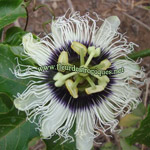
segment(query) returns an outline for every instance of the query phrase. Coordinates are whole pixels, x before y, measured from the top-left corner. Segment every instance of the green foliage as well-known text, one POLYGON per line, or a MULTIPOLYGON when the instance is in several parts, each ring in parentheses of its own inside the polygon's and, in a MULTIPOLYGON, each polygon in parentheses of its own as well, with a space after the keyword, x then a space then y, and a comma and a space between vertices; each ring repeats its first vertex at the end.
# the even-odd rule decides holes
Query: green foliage
POLYGON ((140 103, 136 109, 130 114, 127 115, 121 119, 119 124, 121 124, 119 125, 125 128, 120 132, 119 136, 120 134, 120 144, 122 148, 122 150, 138 150, 138 148, 133 145, 135 143, 130 144, 132 143, 129 143, 127 139, 136 131, 137 127, 137 126, 142 119, 146 112, 146 109, 143 104, 144 103, 140 103))
POLYGON ((145 115, 146 111, 146 109, 143 103, 140 103, 135 110, 132 111, 132 115, 133 114, 137 116, 142 117, 145 115))
POLYGON ((26 120, 25 114, 22 112, 21 111, 19 115, 17 110, 14 108, 13 110, 6 114, 0 115, 0 148, 3 150, 27 150, 28 144, 29 141, 34 137, 39 135, 38 132, 35 131, 35 124, 32 124, 27 121, 26 120))
POLYGON ((21 28, 17 27, 13 27, 9 28, 6 32, 6 34, 5 41, 2 43, 7 44, 13 46, 18 46, 19 45, 20 46, 22 42, 22 38, 24 34, 25 35, 27 32, 22 30, 21 28))
POLYGON ((150 10, 150 6, 145 6, 145 9, 150 10))
MULTIPOLYGON (((23 51, 23 49, 21 45, 20 46, 22 37, 25 33, 25 32, 18 28, 14 27, 7 30, 6 38, 4 42, 0 44, 0 82, 0 134, 0 149, 5 150, 27 150, 28 148, 28 142, 35 137, 39 135, 38 131, 35 131, 35 124, 32 124, 27 121, 26 122, 26 117, 25 113, 22 112, 18 113, 18 111, 13 105, 12 99, 14 99, 13 95, 15 95, 19 92, 20 92, 24 91, 28 82, 28 80, 21 80, 16 78, 14 74, 9 69, 14 70, 17 64, 16 57, 16 56, 20 56, 21 58, 21 53, 17 53, 17 51, 14 51, 15 47, 18 47, 18 51, 24 52, 23 51)), ((28 62, 25 61, 21 61, 18 57, 18 60, 23 64, 28 62)))
POLYGON ((144 115, 146 111, 145 107, 144 107, 143 103, 140 103, 138 106, 132 113, 128 114, 122 118, 121 117, 119 125, 122 127, 131 127, 137 125, 137 123, 139 123, 142 119, 142 118, 144 115))
POLYGON ((121 118, 119 125, 123 127, 128 127, 138 124, 136 123, 142 119, 140 117, 133 114, 127 114, 125 117, 121 118))
POLYGON ((117 148, 112 142, 108 142, 104 144, 101 148, 101 150, 117 150, 117 148))
MULTIPOLYGON (((16 27, 12 27, 10 28, 6 31, 6 35, 5 39, 3 43, 4 44, 10 47, 11 52, 16 56, 19 58, 27 58, 27 57, 24 52, 23 48, 21 44, 22 44, 22 38, 26 33, 27 35, 27 32, 22 30, 21 28, 16 27)), ((35 62, 30 58, 29 58, 25 61, 21 62, 22 64, 26 64, 30 65, 29 64, 33 66, 35 66, 35 62)), ((36 38, 35 34, 34 37, 35 38, 36 38)))
POLYGON ((22 6, 23 0, 0 0, 0 29, 1 29, 7 25, 11 24, 12 23, 19 17, 26 17, 26 14, 25 9, 22 8, 22 6))
POLYGON ((29 82, 26 80, 21 80, 16 78, 14 74, 13 75, 11 71, 10 70, 10 69, 14 70, 15 66, 16 68, 17 62, 15 59, 17 57, 13 54, 10 46, 2 44, 0 44, 0 62, 1 60, 0 68, 1 72, 0 73, 0 82, 1 80, 0 88, 0 92, 6 93, 10 96, 16 95, 18 91, 19 92, 21 92, 26 88, 26 84, 29 82))
POLYGON ((22 56, 23 52, 23 48, 21 44, 22 42, 22 36, 27 33, 21 29, 17 27, 11 27, 13 28, 9 28, 6 33, 6 37, 3 43, 0 44, 0 62, 1 60, 0 67, 0 71, 1 69, 0 76, 0 82, 1 80, 0 88, 0 92, 4 92, 8 94, 9 96, 16 95, 18 91, 19 92, 23 92, 23 90, 28 86, 26 86, 29 81, 30 80, 25 80, 17 79, 13 73, 9 70, 15 71, 14 70, 17 65, 17 61, 16 58, 18 58, 19 62, 19 63, 23 64, 34 65, 34 63, 31 59, 25 60, 27 61, 23 61, 19 58, 26 58, 22 56))
POLYGON ((4 93, 0 93, 0 114, 6 114, 7 113, 12 109, 13 105, 12 101, 10 100, 9 96, 4 93))
POLYGON ((122 148, 122 150, 138 150, 138 148, 132 145, 129 145, 125 139, 120 139, 120 144, 122 148))
MULTIPOLYGON (((44 140, 45 144, 46 144, 47 150, 76 150, 75 141, 73 142, 70 142, 68 141, 64 143, 63 144, 64 140, 62 137, 60 140, 58 136, 53 136, 55 137, 51 137, 53 138, 49 140, 44 140)), ((75 140, 74 131, 75 133, 75 126, 70 130, 70 134, 74 139, 75 140)))
POLYGON ((121 131, 119 135, 122 137, 127 137, 131 135, 136 129, 137 128, 130 127, 128 128, 126 128, 121 131))
POLYGON ((127 139, 130 144, 135 144, 133 143, 137 142, 141 144, 144 144, 148 146, 150 146, 150 106, 148 109, 148 113, 145 119, 143 120, 142 121, 140 127, 129 137, 127 139))

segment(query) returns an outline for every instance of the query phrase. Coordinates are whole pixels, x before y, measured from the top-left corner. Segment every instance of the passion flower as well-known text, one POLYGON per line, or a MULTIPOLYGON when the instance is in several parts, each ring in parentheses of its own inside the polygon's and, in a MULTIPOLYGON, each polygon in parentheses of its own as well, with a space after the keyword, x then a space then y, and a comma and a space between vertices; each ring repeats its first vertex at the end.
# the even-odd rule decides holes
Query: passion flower
POLYGON ((118 123, 117 116, 122 116, 134 109, 140 101, 140 91, 138 85, 142 83, 138 80, 143 77, 143 73, 138 64, 138 63, 128 58, 127 54, 131 53, 135 44, 127 42, 126 38, 122 34, 117 31, 120 24, 120 19, 116 16, 112 16, 107 18, 103 21, 99 18, 96 20, 92 19, 87 13, 83 17, 77 12, 68 17, 64 16, 60 17, 53 21, 51 26, 52 32, 42 39, 38 40, 34 39, 31 33, 26 34, 23 38, 23 45, 25 54, 32 58, 36 62, 38 66, 45 66, 61 64, 70 66, 74 65, 81 68, 94 69, 113 72, 117 69, 124 67, 124 72, 120 74, 108 74, 100 76, 96 74, 91 74, 85 73, 56 70, 48 70, 43 72, 39 72, 36 67, 18 64, 15 70, 15 76, 22 79, 27 78, 33 78, 25 91, 17 96, 14 102, 15 106, 20 110, 26 112, 28 119, 32 122, 36 122, 43 138, 49 138, 56 134, 62 137, 66 140, 73 139, 69 134, 70 130, 76 122, 76 128, 75 132, 76 138, 76 147, 80 150, 90 150, 92 147, 94 138, 101 133, 97 131, 105 132, 109 129, 113 132, 118 123), (100 28, 96 25, 100 22, 103 22, 101 26, 100 28), (20 66, 26 67, 21 71, 20 66), (119 59, 122 55, 126 59, 119 59), (34 77, 36 80, 32 81, 34 77))

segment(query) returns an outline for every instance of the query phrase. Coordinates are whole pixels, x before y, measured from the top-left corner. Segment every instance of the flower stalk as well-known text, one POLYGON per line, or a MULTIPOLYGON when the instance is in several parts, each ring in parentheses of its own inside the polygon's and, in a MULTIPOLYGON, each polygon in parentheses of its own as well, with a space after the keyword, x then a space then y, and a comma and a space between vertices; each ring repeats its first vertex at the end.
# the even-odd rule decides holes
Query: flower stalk
MULTIPOLYGON (((150 56, 150 49, 144 49, 146 50, 137 51, 139 52, 134 52, 128 55, 128 57, 134 60, 139 59, 137 58, 142 58, 150 56)), ((121 59, 124 59, 126 57, 121 57, 121 59)))

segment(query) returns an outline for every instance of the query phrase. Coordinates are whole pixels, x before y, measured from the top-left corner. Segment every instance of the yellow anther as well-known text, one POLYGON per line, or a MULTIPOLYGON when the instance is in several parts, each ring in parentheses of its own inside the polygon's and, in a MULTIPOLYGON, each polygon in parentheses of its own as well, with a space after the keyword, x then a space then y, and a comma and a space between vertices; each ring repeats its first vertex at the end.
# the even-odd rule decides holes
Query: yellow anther
POLYGON ((103 85, 98 85, 94 86, 97 87, 95 89, 91 88, 93 87, 85 88, 85 92, 89 95, 90 94, 97 93, 103 91, 104 89, 103 85))
POLYGON ((103 91, 107 85, 110 81, 110 79, 105 75, 101 77, 98 77, 98 85, 95 86, 95 88, 91 87, 85 89, 85 90, 87 94, 91 94, 103 91))
POLYGON ((106 83, 110 82, 110 78, 109 80, 108 76, 105 75, 100 77, 99 76, 98 81, 102 82, 106 82, 106 83))
POLYGON ((104 60, 99 63, 99 64, 92 67, 91 68, 91 69, 95 69, 106 70, 111 66, 111 62, 107 59, 104 59, 104 60))
POLYGON ((54 81, 58 80, 64 76, 62 73, 59 72, 57 73, 56 74, 53 78, 53 80, 56 80, 54 81))
POLYGON ((101 77, 100 76, 98 80, 98 84, 104 87, 105 88, 110 81, 110 79, 105 75, 101 77))
POLYGON ((59 54, 58 63, 64 64, 68 64, 68 53, 66 51, 62 51, 60 55, 59 54))
POLYGON ((96 57, 100 55, 100 48, 95 49, 95 46, 90 46, 92 47, 88 47, 88 52, 89 56, 84 66, 84 67, 88 67, 88 66, 90 63, 93 57, 96 57))
POLYGON ((73 87, 74 82, 71 80, 69 79, 65 81, 66 88, 67 88, 70 94, 73 98, 78 98, 78 88, 77 87, 73 87))
POLYGON ((96 48, 95 50, 95 46, 90 46, 92 47, 88 47, 88 53, 90 56, 93 52, 93 57, 98 57, 99 56, 101 52, 100 48, 96 48))
POLYGON ((72 41, 71 47, 76 53, 80 55, 80 52, 83 51, 83 55, 85 56, 87 52, 87 50, 86 46, 78 42, 74 41, 73 43, 72 41))
POLYGON ((65 81, 69 78, 77 74, 77 72, 73 72, 69 73, 65 75, 61 74, 62 73, 58 73, 54 76, 53 80, 54 78, 56 80, 55 85, 56 87, 60 87, 65 84, 65 81), (59 79, 59 77, 60 77, 60 78, 59 79))
POLYGON ((111 62, 107 59, 106 59, 102 61, 101 61, 99 65, 102 67, 99 69, 103 70, 107 70, 111 65, 111 62))
POLYGON ((65 80, 57 80, 55 83, 55 85, 56 87, 60 87, 64 85, 65 84, 65 80))

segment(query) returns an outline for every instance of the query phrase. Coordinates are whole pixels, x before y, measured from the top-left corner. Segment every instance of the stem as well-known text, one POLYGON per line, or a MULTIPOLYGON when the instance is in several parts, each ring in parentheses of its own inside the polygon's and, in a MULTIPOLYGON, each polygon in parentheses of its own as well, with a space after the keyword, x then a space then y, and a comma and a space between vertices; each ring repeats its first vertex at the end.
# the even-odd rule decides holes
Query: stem
MULTIPOLYGON (((138 59, 139 58, 143 58, 149 56, 150 56, 150 49, 146 49, 138 52, 134 52, 128 55, 128 57, 134 60, 138 59)), ((121 57, 121 59, 124 59, 126 57, 121 57)))
POLYGON ((42 24, 42 26, 44 30, 47 34, 49 33, 46 28, 46 25, 52 22, 52 20, 49 20, 45 22, 42 24))
POLYGON ((84 60, 84 52, 81 48, 80 53, 80 66, 84 65, 85 61, 84 60))
POLYGON ((86 78, 86 79, 89 83, 93 89, 96 89, 96 85, 95 84, 89 76, 87 77, 86 78))
POLYGON ((93 51, 88 58, 88 59, 85 64, 84 67, 87 67, 91 61, 93 57, 95 54, 93 51))
POLYGON ((99 80, 101 80, 101 77, 97 75, 91 75, 93 76, 99 80))
MULTIPOLYGON (((39 8, 46 7, 48 9, 50 13, 53 18, 54 19, 55 19, 55 15, 53 11, 50 7, 47 6, 49 5, 42 4, 38 6, 34 6, 33 11, 35 11, 39 9, 39 8)), ((34 5, 35 5, 35 4, 34 3, 34 5)))
POLYGON ((3 42, 4 40, 4 29, 3 27, 0 31, 0 42, 3 42))
POLYGON ((29 16, 27 7, 25 7, 26 12, 27 16, 26 23, 24 29, 24 31, 26 31, 28 24, 29 20, 29 16))
POLYGON ((80 83, 81 79, 82 78, 78 76, 74 83, 72 88, 76 88, 79 83, 80 83))
POLYGON ((65 80, 77 74, 77 72, 72 72, 68 74, 67 74, 62 77, 62 80, 65 80))

